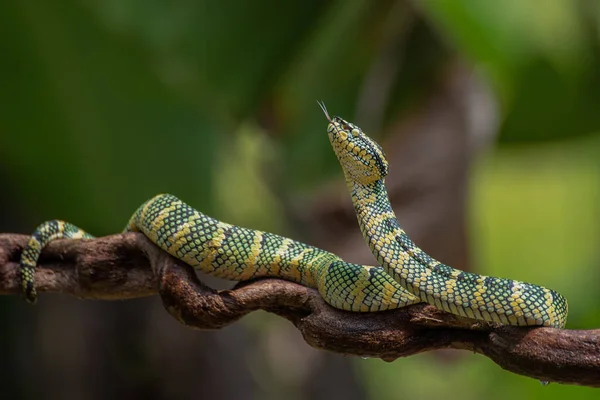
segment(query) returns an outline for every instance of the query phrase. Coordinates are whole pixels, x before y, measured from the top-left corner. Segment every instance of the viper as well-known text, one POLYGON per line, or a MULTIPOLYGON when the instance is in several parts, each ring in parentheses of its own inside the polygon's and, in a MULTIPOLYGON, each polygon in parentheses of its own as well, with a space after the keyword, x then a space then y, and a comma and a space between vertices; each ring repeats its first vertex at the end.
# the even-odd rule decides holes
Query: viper
MULTIPOLYGON (((229 224, 204 214, 170 194, 160 194, 142 204, 131 217, 124 231, 140 232, 164 251, 207 274, 231 280, 241 281, 261 277, 280 278, 318 289, 324 300, 333 307, 349 311, 372 312, 393 309, 420 302, 426 302, 442 310, 468 318, 518 326, 534 325, 564 327, 567 315, 567 300, 557 292, 537 285, 506 279, 485 276, 458 270, 436 261, 417 246, 401 227, 391 207, 384 181, 388 171, 388 163, 381 146, 355 125, 339 117, 330 117, 322 102, 321 107, 328 121, 327 133, 334 152, 343 170, 362 234, 379 264, 374 266, 349 263, 332 253, 279 235, 229 224)), ((92 235, 68 222, 53 220, 41 224, 33 233, 21 255, 20 272, 24 297, 30 304, 37 301, 34 276, 36 264, 43 249, 50 241, 60 239, 93 239, 92 235)))

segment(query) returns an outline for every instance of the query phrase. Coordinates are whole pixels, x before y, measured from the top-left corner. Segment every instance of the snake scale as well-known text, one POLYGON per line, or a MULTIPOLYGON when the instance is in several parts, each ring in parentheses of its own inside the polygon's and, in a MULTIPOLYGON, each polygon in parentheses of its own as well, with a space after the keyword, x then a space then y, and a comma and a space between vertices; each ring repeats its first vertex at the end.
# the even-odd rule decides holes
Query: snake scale
MULTIPOLYGON (((343 170, 362 234, 380 266, 367 266, 346 262, 333 253, 271 233, 246 228, 219 221, 198 211, 170 194, 160 194, 141 205, 131 218, 125 230, 141 232, 160 248, 195 268, 217 277, 240 281, 260 277, 277 277, 317 289, 328 304, 342 310, 365 312, 389 310, 420 302, 425 302, 450 313, 473 319, 519 326, 537 325, 563 328, 566 322, 567 300, 555 291, 536 285, 461 271, 436 261, 413 243, 401 227, 391 207, 384 181, 389 166, 381 147, 357 126, 338 117, 330 118, 324 105, 320 104, 329 123, 327 129, 330 142, 343 170)), ((34 278, 36 264, 43 248, 50 241, 63 238, 89 239, 94 237, 68 222, 53 220, 41 224, 33 233, 21 256, 20 271, 24 298, 34 304, 37 299, 34 278)))

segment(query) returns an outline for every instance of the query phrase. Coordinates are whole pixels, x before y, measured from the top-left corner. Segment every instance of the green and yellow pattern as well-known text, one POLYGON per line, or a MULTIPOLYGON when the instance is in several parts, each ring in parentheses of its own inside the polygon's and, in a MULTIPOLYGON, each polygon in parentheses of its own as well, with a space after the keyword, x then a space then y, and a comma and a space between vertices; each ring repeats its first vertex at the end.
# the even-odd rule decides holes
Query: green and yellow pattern
MULTIPOLYGON (((201 213, 172 195, 166 194, 158 195, 141 205, 131 218, 125 230, 141 232, 163 250, 193 267, 213 276, 239 281, 262 277, 274 277, 288 280, 317 289, 328 304, 339 309, 361 312, 370 312, 394 309, 423 301, 451 313, 475 319, 511 325, 537 325, 564 327, 567 314, 567 302, 561 295, 551 290, 527 283, 478 275, 457 270, 436 261, 416 246, 401 228, 391 208, 384 182, 388 169, 387 161, 380 146, 354 125, 338 117, 331 118, 326 114, 329 122, 328 131, 329 139, 344 171, 362 233, 381 267, 352 264, 329 252, 282 236, 225 223, 201 213)), ((34 304, 37 299, 34 277, 35 267, 42 250, 48 242, 61 238, 88 239, 94 237, 70 223, 55 220, 43 223, 35 230, 21 256, 22 289, 26 300, 34 304)))

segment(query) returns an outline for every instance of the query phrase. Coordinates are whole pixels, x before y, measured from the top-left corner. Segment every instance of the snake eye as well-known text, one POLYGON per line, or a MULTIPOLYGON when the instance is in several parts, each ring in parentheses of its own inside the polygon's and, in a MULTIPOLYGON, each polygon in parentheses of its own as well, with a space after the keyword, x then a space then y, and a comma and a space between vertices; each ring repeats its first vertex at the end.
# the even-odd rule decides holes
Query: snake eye
POLYGON ((355 128, 356 129, 352 129, 352 132, 351 132, 354 137, 358 137, 359 135, 359 130, 355 128))

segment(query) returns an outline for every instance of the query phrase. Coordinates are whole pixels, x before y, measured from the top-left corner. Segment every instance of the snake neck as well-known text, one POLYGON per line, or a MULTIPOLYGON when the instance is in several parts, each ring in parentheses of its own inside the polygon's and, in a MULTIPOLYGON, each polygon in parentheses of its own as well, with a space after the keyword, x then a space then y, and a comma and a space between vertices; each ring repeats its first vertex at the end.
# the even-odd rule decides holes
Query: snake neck
POLYGON ((561 327, 565 325, 567 310, 566 299, 556 292, 536 285, 506 279, 484 276, 455 269, 434 259, 418 247, 408 236, 401 227, 392 209, 383 179, 367 184, 357 183, 347 177, 346 181, 349 188, 361 231, 373 254, 387 273, 405 289, 423 301, 449 312, 470 318, 516 325, 543 325, 561 327))
POLYGON ((399 223, 391 207, 387 191, 383 179, 374 182, 369 184, 360 184, 346 176, 346 183, 351 194, 353 204, 361 232, 373 254, 382 266, 389 269, 391 266, 391 259, 388 261, 381 255, 382 248, 382 243, 387 237, 390 241, 395 240, 397 234, 405 233, 400 227, 399 223))

